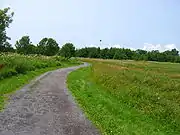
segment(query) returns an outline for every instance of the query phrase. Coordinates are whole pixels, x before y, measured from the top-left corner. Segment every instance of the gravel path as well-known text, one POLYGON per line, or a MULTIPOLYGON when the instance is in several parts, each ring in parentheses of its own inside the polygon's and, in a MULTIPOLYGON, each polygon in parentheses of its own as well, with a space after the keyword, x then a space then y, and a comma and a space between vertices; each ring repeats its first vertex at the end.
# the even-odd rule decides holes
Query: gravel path
POLYGON ((29 84, 19 91, 16 92, 10 99, 9 103, 4 111, 0 113, 0 135, 98 135, 99 131, 92 125, 90 121, 86 119, 82 112, 78 107, 71 96, 71 94, 67 91, 66 84, 66 77, 68 73, 83 66, 88 66, 85 63, 84 65, 73 67, 61 69, 55 71, 49 72, 39 77, 34 81, 29 84))

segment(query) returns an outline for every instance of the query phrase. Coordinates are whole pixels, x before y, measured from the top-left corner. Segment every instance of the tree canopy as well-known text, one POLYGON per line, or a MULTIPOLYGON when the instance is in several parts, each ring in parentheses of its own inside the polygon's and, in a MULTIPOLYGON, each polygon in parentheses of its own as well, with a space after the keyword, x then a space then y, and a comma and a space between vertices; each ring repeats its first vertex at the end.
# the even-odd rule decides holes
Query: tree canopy
POLYGON ((159 52, 158 50, 148 51, 143 50, 139 49, 138 49, 135 51, 129 49, 121 48, 106 48, 102 49, 94 47, 84 47, 86 48, 77 49, 76 51, 76 55, 77 57, 94 58, 110 59, 129 60, 138 60, 151 61, 168 62, 180 62, 180 60, 179 51, 176 49, 169 50, 164 52, 159 52))
POLYGON ((69 58, 73 57, 74 55, 75 57, 75 48, 73 44, 71 43, 65 43, 67 44, 63 45, 61 49, 59 54, 64 57, 69 58))
POLYGON ((18 42, 17 40, 15 45, 17 53, 26 54, 36 54, 36 48, 32 43, 30 40, 30 37, 28 36, 23 36, 18 42))
MULTIPOLYGON (((0 52, 7 51, 9 50, 6 50, 6 47, 8 42, 6 41, 10 39, 7 35, 6 32, 7 27, 8 29, 10 22, 11 24, 13 20, 12 18, 14 14, 13 12, 9 13, 10 8, 6 8, 4 9, 0 9, 0 52)), ((9 46, 11 44, 8 44, 8 48, 9 46)))
POLYGON ((43 38, 39 43, 37 46, 38 48, 38 53, 43 55, 52 56, 57 54, 59 50, 59 47, 57 42, 52 38, 43 38))

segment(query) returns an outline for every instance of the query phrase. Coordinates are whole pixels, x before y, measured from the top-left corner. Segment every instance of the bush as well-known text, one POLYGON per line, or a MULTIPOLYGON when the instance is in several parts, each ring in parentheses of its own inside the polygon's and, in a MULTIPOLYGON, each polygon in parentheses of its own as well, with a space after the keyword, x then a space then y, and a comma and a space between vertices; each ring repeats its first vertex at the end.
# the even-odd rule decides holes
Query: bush
POLYGON ((67 62, 71 61, 67 58, 59 56, 56 56, 54 57, 56 61, 66 62, 69 61, 67 62))
POLYGON ((10 77, 17 74, 25 74, 26 72, 34 70, 39 69, 50 67, 55 67, 62 66, 62 65, 67 63, 74 64, 77 62, 75 59, 71 60, 63 57, 57 56, 47 57, 49 56, 35 55, 23 55, 15 54, 9 53, 11 54, 1 54, 0 57, 0 65, 3 65, 3 68, 0 68, 0 79, 4 79, 5 78, 10 77))
POLYGON ((15 69, 17 73, 26 73, 26 72, 28 69, 28 67, 24 64, 19 64, 15 66, 15 69))
POLYGON ((4 79, 8 77, 10 77, 16 75, 17 75, 17 73, 15 69, 9 68, 2 68, 4 69, 0 70, 0 80, 4 79))

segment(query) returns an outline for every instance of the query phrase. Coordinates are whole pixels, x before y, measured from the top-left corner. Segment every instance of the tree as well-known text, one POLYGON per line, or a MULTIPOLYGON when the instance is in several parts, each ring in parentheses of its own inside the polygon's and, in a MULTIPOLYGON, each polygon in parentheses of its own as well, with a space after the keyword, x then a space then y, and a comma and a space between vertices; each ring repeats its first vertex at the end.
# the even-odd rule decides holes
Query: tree
POLYGON ((48 38, 43 38, 39 43, 37 46, 38 50, 38 54, 40 54, 45 55, 46 53, 46 47, 48 40, 48 38))
POLYGON ((14 14, 13 12, 9 14, 9 12, 10 8, 6 8, 2 10, 0 8, 0 53, 5 46, 4 44, 7 43, 5 42, 11 38, 7 37, 6 32, 6 28, 8 28, 10 23, 12 23, 13 19, 12 21, 12 18, 14 14))
POLYGON ((109 50, 108 54, 110 59, 113 59, 115 54, 117 50, 117 48, 112 48, 112 46, 109 50))
POLYGON ((117 59, 121 60, 124 59, 128 59, 128 57, 125 52, 125 51, 124 47, 123 49, 119 48, 121 49, 117 49, 117 51, 116 51, 113 59, 117 59))
POLYGON ((29 44, 27 49, 28 51, 27 55, 28 54, 37 54, 37 47, 35 45, 31 44, 29 44))
POLYGON ((175 49, 172 49, 171 51, 173 56, 179 56, 179 51, 175 49))
POLYGON ((16 41, 15 48, 16 46, 17 53, 24 54, 35 54, 36 52, 36 46, 34 46, 30 40, 30 37, 28 36, 24 36, 18 41, 16 41))
POLYGON ((82 49, 77 49, 75 54, 76 54, 77 57, 84 57, 84 58, 88 57, 88 52, 87 48, 80 48, 82 49))
POLYGON ((87 58, 87 57, 91 58, 95 58, 112 59, 121 59, 138 60, 151 61, 168 62, 175 62, 180 63, 180 59, 179 52, 178 50, 174 49, 163 52, 159 52, 158 50, 147 51, 139 49, 138 49, 135 51, 129 49, 121 48, 113 48, 107 49, 109 48, 102 49, 95 47, 86 47, 84 48, 83 48, 76 50, 76 56, 80 57, 84 57, 87 58))
POLYGON ((100 48, 93 47, 89 47, 87 48, 88 52, 88 57, 91 58, 99 58, 100 56, 100 48))
POLYGON ((4 44, 5 48, 5 52, 14 52, 14 49, 10 43, 6 41, 4 44))
POLYGON ((127 57, 127 59, 133 59, 134 51, 132 51, 129 49, 124 49, 125 53, 127 57))
POLYGON ((108 59, 109 58, 109 54, 107 53, 109 53, 109 49, 107 48, 103 49, 100 51, 100 57, 103 59, 108 59))
POLYGON ((71 58, 71 57, 75 56, 75 48, 73 44, 71 43, 65 43, 67 44, 63 45, 60 51, 60 55, 67 58, 71 58))
POLYGON ((166 55, 179 56, 179 51, 175 49, 170 50, 172 51, 169 50, 164 52, 166 55))
POLYGON ((1 47, 0 45, 0 52, 14 52, 15 51, 11 44, 10 43, 6 41, 1 47))
POLYGON ((43 55, 50 56, 56 55, 58 53, 59 49, 58 43, 53 39, 51 38, 43 38, 39 43, 37 47, 38 47, 38 53, 43 55))

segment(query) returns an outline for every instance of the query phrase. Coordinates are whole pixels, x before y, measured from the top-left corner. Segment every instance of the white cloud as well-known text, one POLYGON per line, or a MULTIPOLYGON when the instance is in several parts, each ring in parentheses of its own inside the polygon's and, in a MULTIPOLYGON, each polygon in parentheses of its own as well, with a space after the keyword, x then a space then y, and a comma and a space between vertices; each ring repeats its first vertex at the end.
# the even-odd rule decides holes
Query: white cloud
POLYGON ((132 47, 127 48, 134 51, 136 50, 136 49, 132 47))
POLYGON ((99 45, 95 44, 91 44, 86 46, 87 47, 100 47, 101 49, 108 48, 110 49, 111 47, 116 48, 124 48, 133 50, 137 50, 136 49, 132 47, 128 47, 127 45, 119 44, 103 44, 103 43, 99 45))
POLYGON ((111 47, 120 48, 121 48, 121 45, 117 44, 116 44, 111 47))
POLYGON ((155 50, 159 50, 161 52, 168 50, 170 50, 174 49, 174 48, 178 50, 178 49, 175 44, 165 44, 167 45, 156 44, 144 43, 143 51, 144 50, 150 51, 155 50))
POLYGON ((170 50, 175 49, 173 48, 177 49, 176 45, 174 44, 167 44, 166 46, 165 44, 165 49, 170 50))

